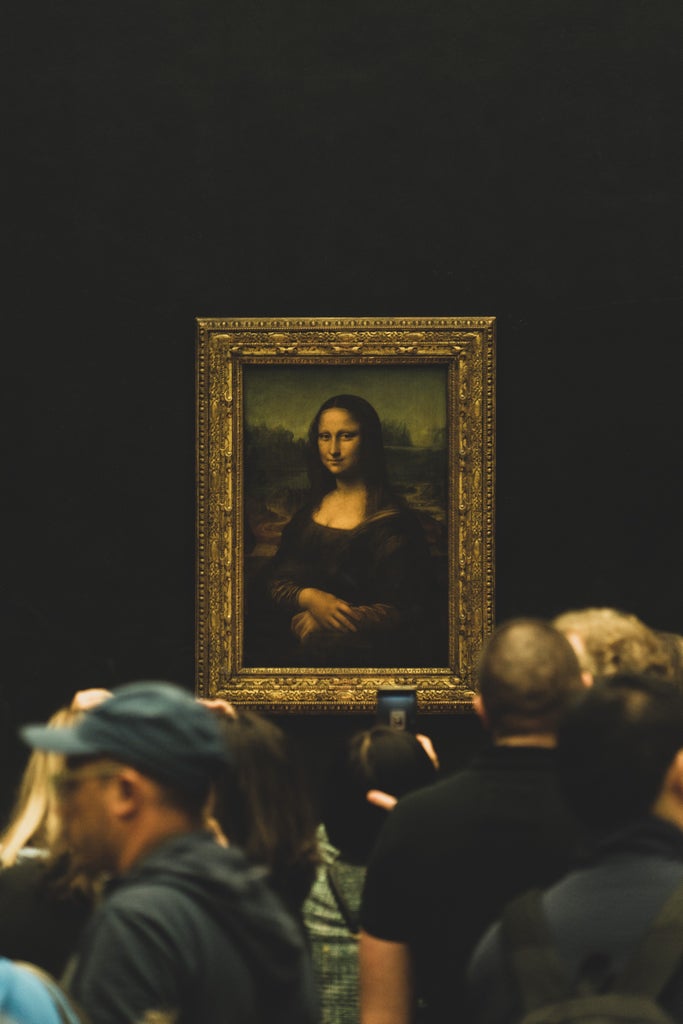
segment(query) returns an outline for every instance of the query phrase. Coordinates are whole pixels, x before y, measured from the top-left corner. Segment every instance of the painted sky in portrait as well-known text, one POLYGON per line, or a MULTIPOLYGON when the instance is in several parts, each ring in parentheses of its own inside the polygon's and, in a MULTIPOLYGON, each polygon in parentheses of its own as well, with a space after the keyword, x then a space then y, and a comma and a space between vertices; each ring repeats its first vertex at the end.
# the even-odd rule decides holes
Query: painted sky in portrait
POLYGON ((382 421, 406 422, 415 446, 429 445, 434 431, 445 426, 447 405, 446 368, 438 365, 408 366, 252 366, 244 366, 244 404, 246 425, 253 426, 264 424, 272 427, 281 426, 292 432, 295 439, 305 437, 312 419, 322 403, 334 394, 349 393, 361 396, 374 406, 382 421))

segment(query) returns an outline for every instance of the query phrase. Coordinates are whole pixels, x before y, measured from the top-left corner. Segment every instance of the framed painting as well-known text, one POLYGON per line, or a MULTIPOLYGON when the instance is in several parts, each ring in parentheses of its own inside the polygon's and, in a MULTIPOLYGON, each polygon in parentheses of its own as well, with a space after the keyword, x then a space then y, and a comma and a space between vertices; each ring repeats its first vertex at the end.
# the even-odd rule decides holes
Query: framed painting
POLYGON ((197 320, 197 476, 196 689, 199 696, 219 697, 268 712, 368 712, 374 708, 378 688, 415 687, 419 711, 435 713, 469 709, 477 655, 494 622, 495 317, 423 317, 201 318, 197 320))

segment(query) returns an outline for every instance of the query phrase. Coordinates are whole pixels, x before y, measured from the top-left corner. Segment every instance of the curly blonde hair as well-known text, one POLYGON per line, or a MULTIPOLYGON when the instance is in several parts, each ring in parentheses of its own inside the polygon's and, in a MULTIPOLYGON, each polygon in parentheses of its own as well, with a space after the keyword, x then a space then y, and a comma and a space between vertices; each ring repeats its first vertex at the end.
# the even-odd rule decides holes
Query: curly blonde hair
POLYGON ((551 624, 570 639, 578 637, 578 643, 574 645, 582 670, 587 671, 596 679, 605 678, 624 673, 651 673, 665 677, 670 675, 669 659, 657 634, 635 615, 610 607, 589 607, 560 613, 551 624))

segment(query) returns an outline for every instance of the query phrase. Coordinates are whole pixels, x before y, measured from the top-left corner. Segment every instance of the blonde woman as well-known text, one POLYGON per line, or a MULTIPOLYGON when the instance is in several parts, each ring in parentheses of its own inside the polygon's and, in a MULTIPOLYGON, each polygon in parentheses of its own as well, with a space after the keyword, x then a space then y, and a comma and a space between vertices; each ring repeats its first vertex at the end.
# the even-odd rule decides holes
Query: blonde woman
MULTIPOLYGON (((74 866, 62 837, 57 798, 52 780, 64 767, 64 756, 35 750, 28 761, 20 783, 14 808, 0 837, 0 956, 33 963, 59 978, 93 906, 98 882, 88 878, 74 866)), ((75 721, 84 713, 78 707, 62 707, 49 718, 49 726, 62 727, 75 721)))
MULTIPOLYGON (((31 753, 19 785, 17 798, 7 824, 0 834, 0 868, 6 868, 26 859, 36 857, 46 857, 55 852, 60 842, 60 824, 56 795, 51 781, 64 767, 63 755, 36 750, 31 753)), ((47 722, 49 727, 63 727, 74 723, 87 710, 111 696, 111 691, 99 688, 79 690, 74 695, 69 706, 58 709, 47 722)))

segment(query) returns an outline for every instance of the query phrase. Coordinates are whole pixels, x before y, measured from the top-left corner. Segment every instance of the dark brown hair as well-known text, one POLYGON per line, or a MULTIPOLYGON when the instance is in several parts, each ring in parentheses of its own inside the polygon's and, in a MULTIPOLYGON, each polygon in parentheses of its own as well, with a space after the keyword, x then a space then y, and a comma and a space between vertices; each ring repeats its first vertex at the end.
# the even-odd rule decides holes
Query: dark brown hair
POLYGON ((253 711, 240 709, 236 717, 222 720, 233 762, 217 787, 215 815, 229 842, 243 848, 250 860, 269 868, 271 884, 290 908, 298 913, 314 879, 318 861, 315 817, 312 798, 299 756, 285 732, 273 722, 253 711))
POLYGON ((557 755, 560 785, 569 804, 585 823, 602 831, 621 827, 649 813, 660 792, 670 765, 683 746, 683 690, 673 682, 651 674, 618 674, 605 679, 586 689, 559 727, 557 755))

